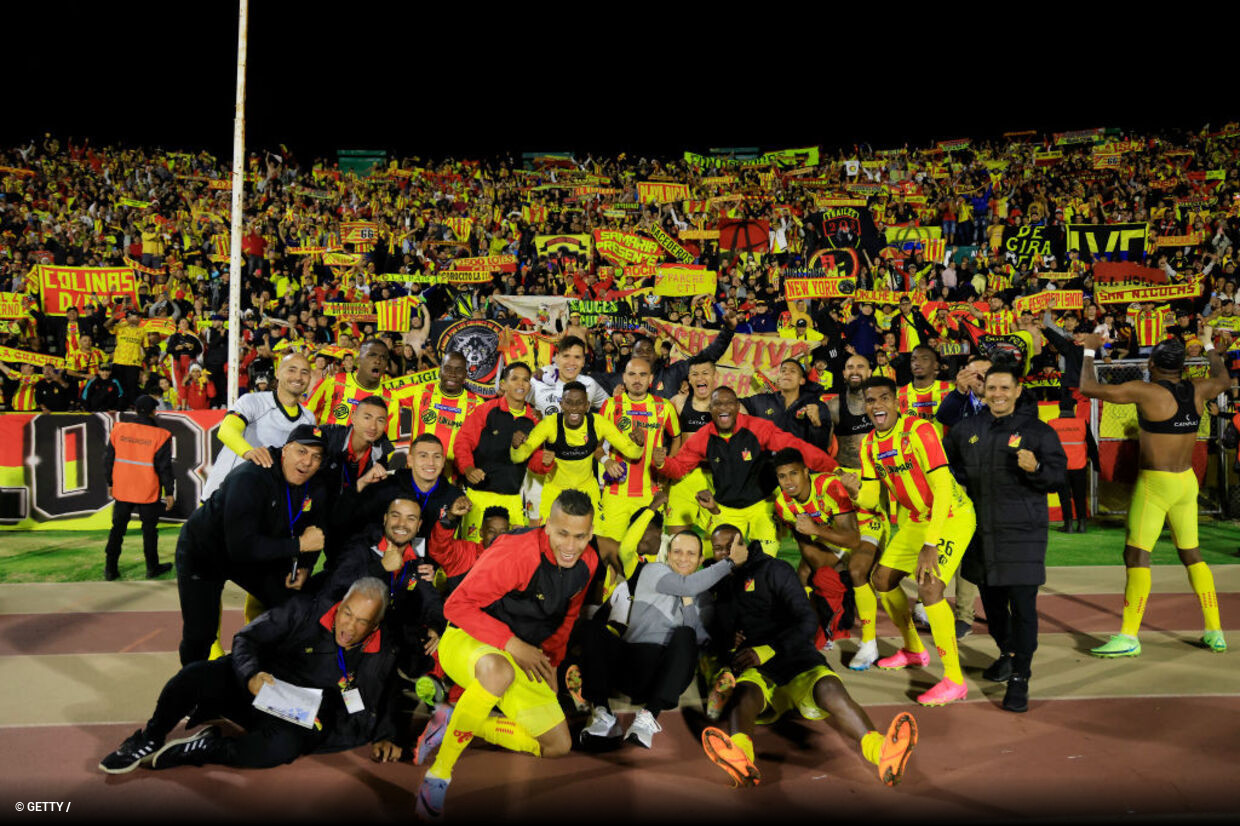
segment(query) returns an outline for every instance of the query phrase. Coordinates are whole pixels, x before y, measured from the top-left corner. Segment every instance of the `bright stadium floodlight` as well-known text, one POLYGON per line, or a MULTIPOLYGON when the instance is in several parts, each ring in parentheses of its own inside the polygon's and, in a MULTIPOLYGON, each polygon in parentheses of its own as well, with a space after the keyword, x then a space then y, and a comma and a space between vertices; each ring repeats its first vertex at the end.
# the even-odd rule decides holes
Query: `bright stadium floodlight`
POLYGON ((238 394, 240 331, 241 276, 241 242, 244 172, 246 67, 248 34, 248 0, 239 0, 239 15, 233 159, 231 211, 228 352, 227 402, 230 409, 236 401, 238 394))

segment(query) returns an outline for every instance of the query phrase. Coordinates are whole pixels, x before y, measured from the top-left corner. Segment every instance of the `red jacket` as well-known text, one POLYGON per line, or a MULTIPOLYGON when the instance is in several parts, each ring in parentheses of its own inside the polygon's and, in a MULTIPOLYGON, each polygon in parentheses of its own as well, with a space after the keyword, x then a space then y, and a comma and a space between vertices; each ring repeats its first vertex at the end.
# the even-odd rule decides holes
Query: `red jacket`
POLYGON ((447 576, 452 577, 467 573, 472 568, 484 551, 481 543, 473 541, 454 538, 452 530, 445 528, 436 518, 427 547, 427 551, 430 557, 441 566, 447 576))
POLYGON ((564 659, 569 634, 577 618, 598 564, 598 556, 589 546, 572 568, 561 569, 552 554, 545 529, 535 528, 499 536, 486 554, 481 556, 444 605, 444 616, 451 623, 479 641, 502 650, 513 636, 541 648, 555 667, 564 659))

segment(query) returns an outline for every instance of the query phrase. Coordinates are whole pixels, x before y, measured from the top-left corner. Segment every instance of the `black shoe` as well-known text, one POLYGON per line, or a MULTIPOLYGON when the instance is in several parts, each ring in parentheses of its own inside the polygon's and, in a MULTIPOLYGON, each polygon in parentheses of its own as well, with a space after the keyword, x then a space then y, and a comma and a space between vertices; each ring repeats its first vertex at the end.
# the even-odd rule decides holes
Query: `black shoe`
POLYGON ((188 737, 170 741, 155 754, 150 767, 158 770, 184 765, 201 766, 210 761, 213 746, 222 740, 219 730, 216 726, 209 726, 188 737))
POLYGON ((119 579, 120 575, 117 567, 105 565, 104 577, 106 581, 114 581, 119 579))
POLYGON ((143 729, 139 729, 132 734, 121 746, 102 760, 98 765, 101 770, 110 774, 118 774, 127 773, 142 765, 150 765, 154 756, 164 744, 146 736, 143 729))
POLYGON ((1085 520, 1077 520, 1076 525, 1076 533, 1086 533, 1086 525, 1085 520))
POLYGON ((1012 675, 1008 683, 1004 698, 1002 702, 1002 708, 1010 712, 1023 713, 1028 710, 1028 678, 1020 675, 1012 675))
POLYGON ((173 569, 173 563, 157 563, 154 568, 147 567, 146 578, 151 579, 157 578, 167 573, 173 569))
POLYGON ((1008 682, 1012 677, 1013 670, 1012 661, 1012 655, 1008 654, 1001 654, 999 658, 990 666, 982 672, 982 677, 987 680, 993 682, 1008 682))
POLYGON ((1062 527, 1058 529, 1057 528, 1058 532, 1067 533, 1073 533, 1074 531, 1071 521, 1065 521, 1062 527))
POLYGON ((955 632, 957 641, 962 640, 972 632, 972 624, 963 620, 956 619, 955 624, 955 632))

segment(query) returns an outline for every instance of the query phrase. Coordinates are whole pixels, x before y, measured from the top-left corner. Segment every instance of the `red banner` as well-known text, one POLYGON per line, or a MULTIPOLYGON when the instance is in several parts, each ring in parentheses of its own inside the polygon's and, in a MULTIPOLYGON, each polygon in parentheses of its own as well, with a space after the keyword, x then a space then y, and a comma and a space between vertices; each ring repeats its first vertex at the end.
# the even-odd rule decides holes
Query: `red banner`
POLYGON ((128 297, 136 307, 138 299, 136 278, 130 268, 108 268, 62 267, 43 265, 38 267, 39 290, 41 295, 43 311, 49 315, 64 316, 70 307, 76 307, 80 310, 95 302, 111 303, 111 299, 118 297, 128 297))

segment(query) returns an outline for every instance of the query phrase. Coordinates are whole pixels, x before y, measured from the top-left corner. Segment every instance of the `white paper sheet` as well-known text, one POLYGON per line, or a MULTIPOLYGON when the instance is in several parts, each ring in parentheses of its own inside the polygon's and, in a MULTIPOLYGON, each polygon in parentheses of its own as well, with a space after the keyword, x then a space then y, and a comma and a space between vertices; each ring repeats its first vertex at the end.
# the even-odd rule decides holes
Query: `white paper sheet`
POLYGON ((254 707, 264 712, 308 729, 313 728, 314 721, 322 701, 322 689, 302 687, 276 679, 273 684, 264 683, 253 702, 254 707))

